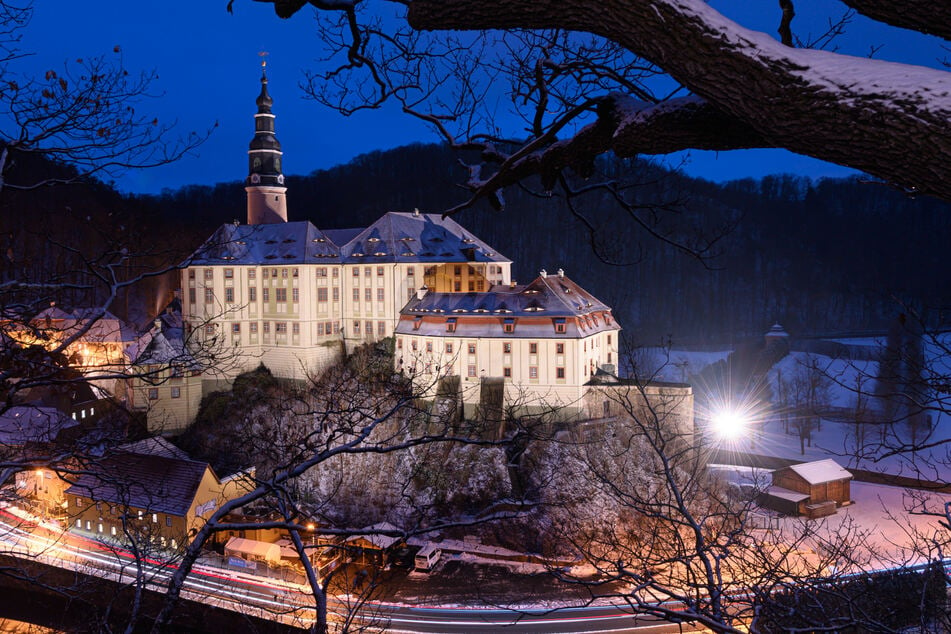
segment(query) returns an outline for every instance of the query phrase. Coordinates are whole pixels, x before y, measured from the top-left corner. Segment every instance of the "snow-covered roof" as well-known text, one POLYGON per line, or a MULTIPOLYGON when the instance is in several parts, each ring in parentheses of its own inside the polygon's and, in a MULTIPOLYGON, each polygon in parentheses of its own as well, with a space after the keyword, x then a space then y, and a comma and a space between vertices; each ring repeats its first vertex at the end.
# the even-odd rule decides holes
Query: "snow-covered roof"
POLYGON ((78 425, 79 423, 57 409, 52 407, 25 405, 12 406, 0 415, 0 445, 8 447, 22 445, 28 443, 45 443, 54 441, 61 431, 78 425))
POLYGON ((367 228, 321 231, 308 221, 249 225, 224 224, 186 261, 186 265, 217 265, 338 264, 465 261, 472 262, 510 262, 452 219, 435 214, 388 212, 367 228))
POLYGON ((282 554, 280 546, 276 543, 271 543, 237 537, 230 537, 224 548, 226 552, 235 553, 254 557, 258 557, 270 561, 276 561, 280 559, 282 554))
POLYGON ((397 527, 387 522, 382 522, 362 529, 365 533, 349 537, 346 541, 349 542, 362 539, 381 549, 386 549, 401 541, 399 537, 375 533, 372 531, 400 531, 397 527))
POLYGON ((446 319, 452 320, 458 325, 452 336, 490 337, 503 335, 503 320, 545 320, 547 325, 534 328, 520 327, 504 334, 507 338, 556 336, 550 320, 559 319, 565 324, 565 331, 556 335, 562 338, 582 338, 598 332, 618 330, 620 326, 609 316, 612 309, 562 274, 556 275, 541 275, 527 285, 496 285, 486 292, 454 293, 426 293, 422 298, 414 296, 401 311, 401 317, 396 332, 402 334, 414 334, 428 336, 446 336, 446 319))
POLYGON ((844 479, 851 479, 853 475, 832 459, 825 459, 817 461, 805 463, 795 464, 788 467, 796 473, 810 484, 817 484, 844 479))
POLYGON ((810 494, 806 494, 794 491, 778 486, 769 486, 764 491, 765 494, 772 497, 790 501, 794 503, 798 503, 806 500, 810 498, 810 494))
POLYGON ((131 453, 153 455, 185 460, 189 460, 190 456, 183 450, 174 445, 169 441, 160 437, 152 437, 130 443, 120 445, 117 450, 131 453))

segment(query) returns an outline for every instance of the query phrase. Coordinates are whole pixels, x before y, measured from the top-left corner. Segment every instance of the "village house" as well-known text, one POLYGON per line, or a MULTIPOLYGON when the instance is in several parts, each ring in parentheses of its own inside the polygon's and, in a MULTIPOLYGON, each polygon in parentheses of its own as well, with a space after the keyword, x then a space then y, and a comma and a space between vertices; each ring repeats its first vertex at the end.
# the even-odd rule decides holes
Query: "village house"
POLYGON ((166 444, 162 451, 132 447, 108 453, 101 458, 87 461, 76 475, 63 475, 73 483, 65 491, 69 526, 74 531, 126 541, 130 537, 155 548, 175 550, 186 542, 221 504, 246 492, 253 487, 253 474, 239 473, 220 480, 207 463, 189 459, 166 444))

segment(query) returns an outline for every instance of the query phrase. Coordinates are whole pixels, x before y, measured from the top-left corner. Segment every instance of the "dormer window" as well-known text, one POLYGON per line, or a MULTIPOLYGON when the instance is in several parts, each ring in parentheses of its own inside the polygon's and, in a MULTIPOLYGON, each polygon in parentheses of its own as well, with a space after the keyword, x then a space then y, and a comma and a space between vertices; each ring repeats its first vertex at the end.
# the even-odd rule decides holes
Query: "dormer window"
POLYGON ((422 322, 422 317, 417 315, 414 319, 413 328, 415 330, 419 330, 420 327, 422 322))
POLYGON ((454 316, 447 319, 446 324, 446 332, 453 333, 456 329, 457 320, 454 316))
POLYGON ((503 321, 503 332, 508 333, 512 333, 514 332, 516 320, 513 318, 504 318, 503 321))
POLYGON ((566 333, 566 318, 556 318, 554 322, 555 333, 562 334, 566 333))

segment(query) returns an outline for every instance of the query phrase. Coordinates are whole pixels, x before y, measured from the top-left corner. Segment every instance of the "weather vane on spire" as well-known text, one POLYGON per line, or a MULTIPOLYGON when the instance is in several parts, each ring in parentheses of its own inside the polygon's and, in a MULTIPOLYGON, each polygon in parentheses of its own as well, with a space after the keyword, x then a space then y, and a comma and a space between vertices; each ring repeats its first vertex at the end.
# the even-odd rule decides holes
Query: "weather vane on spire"
POLYGON ((261 62, 262 72, 266 67, 266 57, 270 54, 266 51, 263 50, 258 53, 259 57, 261 57, 261 62))

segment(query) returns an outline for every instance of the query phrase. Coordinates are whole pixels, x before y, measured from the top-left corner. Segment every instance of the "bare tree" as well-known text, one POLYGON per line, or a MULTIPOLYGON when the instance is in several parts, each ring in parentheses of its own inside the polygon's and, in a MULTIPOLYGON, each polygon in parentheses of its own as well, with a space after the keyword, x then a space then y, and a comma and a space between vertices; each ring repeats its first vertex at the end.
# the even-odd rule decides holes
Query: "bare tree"
MULTIPOLYGON (((580 0, 564 3, 401 0, 396 19, 377 13, 361 0, 337 2, 310 1, 318 9, 324 57, 336 65, 314 78, 328 84, 325 92, 313 83, 310 90, 321 100, 348 113, 396 99, 406 111, 431 122, 452 143, 481 151, 484 164, 493 166, 491 174, 474 166, 469 183, 473 199, 488 198, 501 203, 500 190, 532 174, 553 187, 566 167, 582 174, 590 171, 594 156, 610 151, 621 156, 664 154, 690 148, 717 150, 778 147, 858 169, 909 190, 951 198, 941 163, 949 142, 944 123, 951 108, 947 95, 948 74, 944 71, 842 55, 831 51, 793 49, 794 2, 780 2, 777 18, 782 41, 732 22, 701 0, 641 0, 634 2, 580 0), (507 81, 512 108, 523 114, 527 136, 499 134, 498 118, 472 105, 495 101, 493 89, 507 81), (652 93, 649 78, 663 71, 692 94, 652 93), (461 135, 449 131, 453 124, 461 127, 461 135)), ((855 1, 845 3, 882 25, 915 29, 947 39, 951 17, 945 9, 913 2, 887 3, 855 1)), ((308 3, 297 0, 274 2, 277 15, 288 18, 308 3)))

